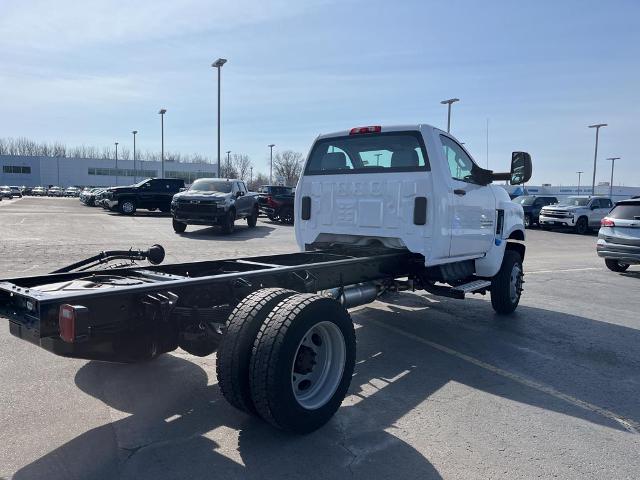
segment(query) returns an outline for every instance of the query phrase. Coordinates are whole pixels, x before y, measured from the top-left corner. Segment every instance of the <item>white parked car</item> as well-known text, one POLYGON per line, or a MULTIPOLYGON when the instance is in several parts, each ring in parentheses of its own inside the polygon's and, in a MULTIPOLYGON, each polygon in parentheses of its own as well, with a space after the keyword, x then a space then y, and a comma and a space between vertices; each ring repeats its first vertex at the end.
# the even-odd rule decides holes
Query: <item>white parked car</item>
POLYGON ((573 196, 562 200, 557 205, 550 205, 542 208, 539 217, 539 225, 543 228, 572 228, 578 234, 587 234, 591 228, 598 228, 602 219, 606 216, 613 206, 611 199, 606 197, 573 196))

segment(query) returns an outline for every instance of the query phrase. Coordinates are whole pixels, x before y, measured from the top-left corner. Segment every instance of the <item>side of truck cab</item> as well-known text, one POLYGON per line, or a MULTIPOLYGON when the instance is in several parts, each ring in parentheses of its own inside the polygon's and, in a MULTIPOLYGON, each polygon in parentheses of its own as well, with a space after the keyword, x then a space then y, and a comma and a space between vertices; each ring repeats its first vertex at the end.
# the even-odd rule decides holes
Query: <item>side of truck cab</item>
POLYGON ((386 126, 363 127, 319 136, 312 147, 296 190, 296 237, 301 250, 312 250, 336 244, 366 245, 379 244, 388 248, 406 249, 423 257, 426 278, 455 285, 470 280, 491 279, 499 273, 507 250, 517 253, 521 263, 525 253, 524 238, 524 218, 522 206, 512 203, 504 188, 490 184, 498 179, 522 183, 532 176, 530 156, 523 152, 513 152, 511 173, 495 173, 480 167, 461 143, 452 135, 429 125, 386 126))

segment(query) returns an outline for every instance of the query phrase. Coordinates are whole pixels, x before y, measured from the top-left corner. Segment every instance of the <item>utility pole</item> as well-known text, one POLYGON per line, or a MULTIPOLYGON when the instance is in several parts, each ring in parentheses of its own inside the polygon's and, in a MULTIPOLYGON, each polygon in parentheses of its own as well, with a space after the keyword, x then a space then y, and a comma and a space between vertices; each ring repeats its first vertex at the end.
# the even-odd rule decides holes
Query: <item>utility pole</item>
POLYGON ((229 178, 230 176, 231 170, 230 159, 230 155, 231 151, 227 151, 225 152, 227 155, 227 173, 226 177, 229 178))
POLYGON ((596 177, 597 157, 598 146, 599 132, 599 128, 608 126, 604 123, 599 124, 589 125, 588 128, 595 128, 596 130, 595 148, 594 155, 593 175, 592 182, 592 189, 591 196, 595 195, 595 181, 596 177))
POLYGON ((383 154, 379 153, 374 155, 376 156, 376 166, 379 166, 379 157, 383 154))
POLYGON ((161 116, 161 178, 165 178, 164 159, 164 114, 165 114, 167 110, 163 108, 158 112, 161 116))
POLYGON ((253 170, 253 166, 251 166, 250 169, 250 183, 249 181, 250 185, 252 182, 253 170))
POLYGON ((272 184, 273 184, 272 176, 273 168, 273 146, 274 148, 275 144, 269 144, 268 146, 270 149, 270 172, 269 183, 272 184))
POLYGON ((132 130, 133 138, 133 152, 134 172, 134 183, 137 183, 137 178, 136 157, 136 135, 139 131, 135 130, 133 132, 132 130))
POLYGON ((115 186, 118 186, 118 142, 115 142, 115 178, 116 176, 115 186))
POLYGON ((585 172, 583 171, 579 171, 575 173, 578 173, 578 190, 577 195, 580 195, 581 176, 581 174, 585 172))
POLYGON ((605 160, 611 161, 611 172, 610 187, 610 191, 609 196, 613 201, 613 187, 614 169, 615 161, 621 158, 619 157, 610 157, 612 158, 608 158, 605 160))
POLYGON ((451 105, 454 103, 459 101, 459 99, 457 98, 453 98, 445 100, 444 100, 439 103, 448 105, 447 126, 447 133, 450 133, 451 117, 451 105))
POLYGON ((217 105, 217 121, 218 125, 217 134, 217 175, 220 179, 220 149, 221 115, 221 69, 223 65, 228 61, 222 58, 218 58, 211 66, 217 68, 218 80, 218 85, 217 96, 218 100, 217 105))

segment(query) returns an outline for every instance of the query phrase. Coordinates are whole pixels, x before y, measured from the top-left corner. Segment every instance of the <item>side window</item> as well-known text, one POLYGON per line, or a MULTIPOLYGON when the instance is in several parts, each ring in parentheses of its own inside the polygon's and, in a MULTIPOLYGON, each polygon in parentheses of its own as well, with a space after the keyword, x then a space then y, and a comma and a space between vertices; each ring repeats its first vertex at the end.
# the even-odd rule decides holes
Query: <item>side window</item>
POLYGON ((593 199, 591 204, 590 207, 591 208, 601 208, 600 200, 598 199, 593 199))
POLYGON ((610 199, 600 199, 600 202, 601 208, 609 208, 609 209, 613 206, 612 203, 610 199))
POLYGON ((472 175, 474 164, 472 160, 459 144, 450 138, 444 135, 440 135, 444 155, 449 167, 452 178, 467 182, 474 183, 472 175))
POLYGON ((247 191, 244 182, 238 182, 239 190, 244 193, 248 192, 247 191))
POLYGON ((542 206, 547 204, 545 200, 546 199, 540 198, 536 198, 534 202, 534 205, 537 206, 542 206))

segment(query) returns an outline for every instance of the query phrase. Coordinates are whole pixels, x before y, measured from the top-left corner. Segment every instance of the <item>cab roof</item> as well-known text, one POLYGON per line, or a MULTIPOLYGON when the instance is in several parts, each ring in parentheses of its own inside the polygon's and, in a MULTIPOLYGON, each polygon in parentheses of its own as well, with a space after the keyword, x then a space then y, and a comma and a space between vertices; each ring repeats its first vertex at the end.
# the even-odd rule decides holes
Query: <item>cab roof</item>
MULTIPOLYGON (((380 128, 380 133, 399 131, 420 131, 424 129, 432 129, 446 134, 446 132, 427 124, 405 124, 401 125, 375 126, 380 128)), ((348 129, 319 135, 317 139, 340 137, 349 136, 352 130, 353 129, 348 129)), ((355 126, 352 128, 368 128, 371 126, 355 126)))

